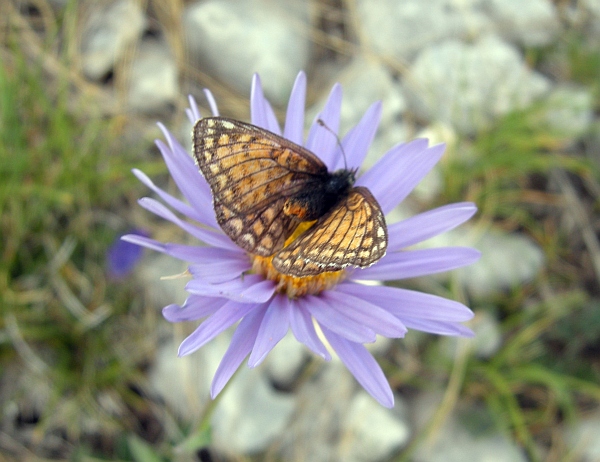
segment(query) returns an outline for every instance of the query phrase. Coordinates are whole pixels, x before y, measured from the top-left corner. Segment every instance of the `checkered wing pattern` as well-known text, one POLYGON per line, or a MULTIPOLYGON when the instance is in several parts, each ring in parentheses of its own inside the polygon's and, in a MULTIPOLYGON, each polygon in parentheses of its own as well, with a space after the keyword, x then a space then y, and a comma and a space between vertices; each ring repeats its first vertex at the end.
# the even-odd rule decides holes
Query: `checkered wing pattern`
POLYGON ((282 250, 277 253, 273 259, 273 266, 282 273, 300 277, 319 274, 328 271, 338 271, 349 266, 368 267, 385 255, 388 240, 385 219, 379 205, 368 189, 361 187, 354 187, 346 198, 327 214, 322 217, 307 231, 282 250))
POLYGON ((197 164, 211 189, 217 221, 225 233, 239 246, 249 252, 263 256, 269 256, 282 249, 286 240, 293 232, 298 223, 295 218, 283 213, 283 207, 288 198, 307 188, 313 183, 322 181, 328 174, 325 164, 311 152, 300 146, 272 133, 255 126, 231 119, 220 117, 211 117, 198 120, 193 128, 194 156, 197 164))

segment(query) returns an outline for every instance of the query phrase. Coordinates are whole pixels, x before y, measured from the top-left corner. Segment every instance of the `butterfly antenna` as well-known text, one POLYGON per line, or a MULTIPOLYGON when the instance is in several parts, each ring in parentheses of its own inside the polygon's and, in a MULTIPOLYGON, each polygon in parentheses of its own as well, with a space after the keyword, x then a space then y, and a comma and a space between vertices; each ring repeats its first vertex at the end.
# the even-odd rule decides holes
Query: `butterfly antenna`
POLYGON ((339 147, 342 153, 344 161, 344 169, 347 170, 347 161, 344 149, 341 142, 339 136, 320 118, 316 120, 317 124, 324 128, 328 131, 336 138, 337 144, 339 147))

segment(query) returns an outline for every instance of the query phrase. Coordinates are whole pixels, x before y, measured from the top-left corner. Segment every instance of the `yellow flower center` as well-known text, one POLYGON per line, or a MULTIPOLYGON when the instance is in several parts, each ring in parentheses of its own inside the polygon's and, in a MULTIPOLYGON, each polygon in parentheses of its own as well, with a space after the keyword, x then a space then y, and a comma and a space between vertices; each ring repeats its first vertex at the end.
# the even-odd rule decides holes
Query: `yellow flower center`
MULTIPOLYGON (((323 291, 333 287, 343 280, 346 274, 345 270, 330 272, 326 272, 316 275, 300 277, 283 274, 276 270, 272 264, 273 256, 265 257, 255 255, 251 255, 252 263, 252 272, 262 276, 266 279, 274 281, 277 285, 276 291, 280 293, 285 294, 290 298, 297 298, 306 295, 316 295, 323 291)), ((287 240, 285 246, 289 245, 292 242, 301 234, 312 226, 316 221, 301 223, 287 240)))

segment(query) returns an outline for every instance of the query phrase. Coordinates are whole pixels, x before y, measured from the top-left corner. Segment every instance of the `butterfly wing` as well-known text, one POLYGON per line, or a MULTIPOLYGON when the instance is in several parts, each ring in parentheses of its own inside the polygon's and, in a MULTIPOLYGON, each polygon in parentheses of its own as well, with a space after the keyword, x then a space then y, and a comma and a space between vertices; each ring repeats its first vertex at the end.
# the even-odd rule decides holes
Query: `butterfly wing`
POLYGON ((282 248, 286 239, 290 236, 297 224, 294 218, 283 213, 282 209, 287 199, 315 182, 319 182, 328 175, 326 165, 308 150, 264 129, 235 120, 221 117, 199 119, 193 128, 194 156, 198 166, 211 189, 217 221, 223 230, 237 245, 250 252, 265 256, 271 255, 282 248))
POLYGON ((328 271, 337 271, 349 266, 367 267, 374 263, 385 255, 388 241, 385 219, 378 203, 369 190, 363 187, 355 187, 350 191, 349 196, 327 214, 318 220, 311 228, 274 256, 272 265, 282 273, 299 277, 319 274, 328 271))

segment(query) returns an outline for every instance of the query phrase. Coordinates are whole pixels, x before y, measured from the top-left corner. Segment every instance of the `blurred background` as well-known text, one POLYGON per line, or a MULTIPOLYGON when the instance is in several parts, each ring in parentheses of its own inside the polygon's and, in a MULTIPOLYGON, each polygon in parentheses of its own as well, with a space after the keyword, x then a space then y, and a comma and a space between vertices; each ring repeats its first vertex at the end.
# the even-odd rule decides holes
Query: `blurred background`
POLYGON ((600 0, 171 0, 68 1, 64 0, 0 1, 0 460, 268 461, 600 461, 600 0), (369 398, 337 360, 324 364, 291 339, 284 339, 257 370, 241 369, 217 402, 209 400, 207 386, 229 340, 225 334, 190 357, 177 358, 177 345, 196 325, 171 325, 161 317, 162 306, 184 301, 183 280, 159 280, 185 270, 177 261, 124 245, 118 237, 132 231, 164 241, 186 241, 183 232, 141 210, 136 200, 149 193, 129 171, 138 167, 165 189, 177 194, 153 140, 162 136, 155 123, 161 121, 189 147, 191 126, 184 113, 188 93, 196 97, 205 115, 210 112, 202 88, 211 88, 222 114, 248 121, 251 74, 259 72, 268 97, 282 118, 297 71, 308 73, 308 122, 317 113, 335 81, 344 85, 342 134, 356 122, 373 101, 383 100, 383 119, 366 164, 370 166, 392 145, 422 136, 448 144, 443 160, 394 215, 396 219, 451 202, 475 201, 480 211, 468 224, 425 245, 466 245, 480 248, 484 257, 474 266, 442 276, 401 282, 403 286, 459 300, 473 308, 475 339, 459 340, 409 332, 405 339, 377 342, 372 349, 395 390, 396 408, 388 411, 369 398))

